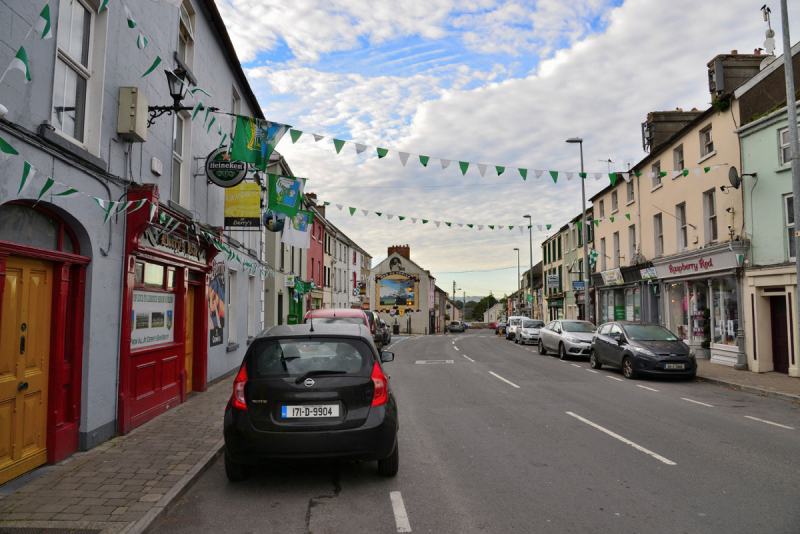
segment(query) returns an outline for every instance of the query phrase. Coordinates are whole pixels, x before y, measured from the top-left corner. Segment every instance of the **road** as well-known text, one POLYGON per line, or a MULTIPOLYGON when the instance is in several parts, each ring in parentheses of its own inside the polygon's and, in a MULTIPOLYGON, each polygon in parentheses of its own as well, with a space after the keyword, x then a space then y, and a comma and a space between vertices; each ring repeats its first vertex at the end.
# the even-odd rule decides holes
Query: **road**
POLYGON ((615 370, 592 371, 585 360, 560 361, 556 356, 540 356, 532 346, 520 347, 485 330, 471 330, 465 333, 400 339, 391 343, 397 359, 387 367, 400 410, 400 473, 393 479, 380 478, 375 463, 332 465, 290 465, 256 470, 247 482, 232 484, 225 478, 223 462, 219 459, 153 529, 161 533, 232 532, 275 533, 506 532, 612 532, 616 533, 737 532, 797 533, 800 529, 800 479, 796 465, 800 442, 800 405, 701 383, 657 380, 626 380, 615 370), (449 363, 419 364, 419 360, 453 360, 449 363))

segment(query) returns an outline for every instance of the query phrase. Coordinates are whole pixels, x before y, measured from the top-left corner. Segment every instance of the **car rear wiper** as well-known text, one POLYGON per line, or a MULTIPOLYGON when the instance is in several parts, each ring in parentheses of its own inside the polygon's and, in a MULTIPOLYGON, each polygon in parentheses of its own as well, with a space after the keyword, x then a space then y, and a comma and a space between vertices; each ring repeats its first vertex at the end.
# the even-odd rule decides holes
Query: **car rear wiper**
POLYGON ((296 378, 295 383, 298 384, 305 380, 307 378, 311 376, 324 375, 342 375, 347 373, 343 371, 329 370, 313 370, 307 372, 300 376, 296 378))
POLYGON ((288 357, 282 356, 279 360, 281 363, 285 371, 288 371, 288 368, 285 362, 300 358, 300 356, 290 356, 288 357))

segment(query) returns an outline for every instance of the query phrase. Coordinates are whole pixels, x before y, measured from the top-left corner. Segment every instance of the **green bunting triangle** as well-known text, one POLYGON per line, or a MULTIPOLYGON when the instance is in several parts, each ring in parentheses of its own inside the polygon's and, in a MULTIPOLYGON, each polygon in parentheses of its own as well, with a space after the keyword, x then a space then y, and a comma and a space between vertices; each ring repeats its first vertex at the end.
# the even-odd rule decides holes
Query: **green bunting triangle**
POLYGON ((345 141, 336 139, 332 139, 335 146, 337 154, 339 154, 341 150, 344 145, 345 141))
POLYGON ((162 60, 160 56, 157 56, 153 63, 150 67, 145 73, 141 75, 141 79, 142 78, 146 76, 155 70, 161 62, 162 60))
POLYGON ((549 171, 554 181, 554 183, 557 183, 558 173, 558 171, 549 171))
POLYGON ((503 174, 504 170, 505 172, 505 167, 500 166, 496 166, 496 171, 498 176, 503 174))
POLYGON ((613 223, 615 219, 614 217, 611 217, 609 218, 612 223, 613 223))
POLYGON ((689 171, 688 169, 684 169, 682 172, 683 176, 688 176, 689 171))
POLYGON ((611 185, 614 186, 618 177, 616 173, 609 173, 609 177, 611 182, 611 185))
POLYGON ((427 156, 420 155, 419 158, 421 164, 426 167, 429 161, 429 157, 427 156))
POLYGON ((78 193, 79 191, 75 189, 71 188, 69 188, 69 189, 63 192, 59 193, 51 193, 51 196, 55 196, 64 197, 72 195, 78 193))
POLYGON ((379 217, 383 216, 382 215, 382 213, 380 212, 375 212, 375 214, 379 217))
POLYGON ((303 132, 299 130, 295 130, 293 129, 289 131, 293 144, 297 142, 301 136, 303 132))
POLYGON ((445 224, 449 227, 451 227, 451 223, 449 222, 445 222, 445 224))
POLYGON ((665 171, 661 172, 659 172, 659 176, 661 177, 665 177, 667 176, 667 172, 665 171))
POLYGON ((472 224, 468 224, 466 225, 470 228, 472 228, 475 226, 472 224))
POLYGON ((462 176, 466 174, 467 171, 469 166, 469 162, 461 162, 460 160, 459 164, 462 172, 462 176))
POLYGON ((23 175, 21 180, 19 189, 17 194, 19 195, 25 187, 27 182, 28 178, 31 178, 35 175, 36 171, 31 164, 26 161, 24 161, 23 175), (33 174, 30 173, 33 169, 33 174))
POLYGON ((527 169, 524 169, 520 168, 518 170, 524 181, 526 180, 527 176, 527 169))
POLYGON ((493 230, 494 230, 494 225, 488 225, 489 228, 493 230))
POLYGON ((13 155, 20 155, 9 143, 7 143, 4 139, 0 138, 0 153, 2 153, 4 159, 5 159, 13 155))
POLYGON ((708 173, 711 169, 711 167, 705 167, 703 168, 704 172, 704 173, 708 173))
POLYGON ((552 226, 551 224, 547 224, 545 225, 547 230, 550 230, 552 226))
POLYGON ((509 230, 513 230, 514 226, 509 226, 509 230))
POLYGON ((629 220, 631 220, 631 215, 629 214, 625 214, 625 217, 629 220))
POLYGON ((379 158, 379 159, 385 157, 388 153, 388 149, 378 148, 377 149, 377 154, 379 158))
POLYGON ((642 176, 642 173, 635 173, 635 175, 637 178, 642 176))
POLYGON ((55 181, 50 177, 48 177, 45 183, 38 196, 37 201, 41 199, 44 194, 54 185, 55 181))
POLYGON ((599 226, 600 221, 599 220, 595 220, 593 221, 596 227, 600 227, 599 226))
POLYGON ((403 220, 407 217, 403 216, 398 216, 398 219, 402 221, 403 220))
POLYGON ((192 113, 191 121, 194 121, 195 118, 199 112, 203 109, 204 109, 203 102, 199 101, 197 106, 196 106, 193 115, 192 113))
POLYGON ((581 172, 579 174, 580 178, 585 179, 586 179, 587 175, 587 173, 581 172))
POLYGON ((357 208, 351 207, 349 207, 349 209, 351 216, 355 213, 356 209, 357 208))
POLYGON ((329 202, 323 202, 324 206, 328 206, 332 203, 329 202))
POLYGON ((430 221, 428 220, 423 219, 422 222, 424 224, 428 223, 430 221))
POLYGON ((582 221, 578 221, 577 224, 578 231, 581 232, 582 228, 582 221))

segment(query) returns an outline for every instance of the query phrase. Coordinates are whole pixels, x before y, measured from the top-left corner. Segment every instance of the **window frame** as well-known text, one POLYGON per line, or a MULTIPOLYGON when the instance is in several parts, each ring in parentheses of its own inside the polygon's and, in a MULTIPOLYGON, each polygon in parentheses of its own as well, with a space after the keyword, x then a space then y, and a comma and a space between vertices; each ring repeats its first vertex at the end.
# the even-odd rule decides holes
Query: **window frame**
POLYGON ((632 204, 635 200, 635 192, 634 183, 632 179, 629 183, 628 181, 626 185, 627 193, 627 204, 632 204))
POLYGON ((716 190, 713 188, 703 193, 704 221, 705 244, 717 243, 719 240, 718 223, 718 215, 716 203, 716 190))
POLYGON ((659 257, 664 255, 664 247, 663 224, 663 214, 661 213, 653 215, 654 242, 655 250, 655 256, 659 257))
POLYGON ((618 211, 618 194, 616 190, 613 190, 611 196, 612 212, 611 210, 612 215, 618 211))
POLYGON ((685 157, 683 144, 681 144, 673 150, 673 160, 674 170, 679 171, 683 171, 685 168, 685 157))
POLYGON ((603 237, 600 244, 601 252, 600 250, 601 260, 601 271, 607 271, 606 245, 606 241, 605 237, 603 237))
POLYGON ((636 254, 636 226, 637 225, 633 224, 628 226, 629 251, 629 265, 633 265, 633 259, 636 254))
POLYGON ((681 252, 688 249, 688 225, 686 221, 687 215, 686 201, 676 204, 676 220, 677 228, 676 238, 677 252, 681 252))
POLYGON ((601 219, 605 217, 604 202, 604 200, 600 200, 599 203, 599 214, 601 219))
POLYGON ((713 136, 712 125, 711 125, 699 131, 700 141, 700 150, 701 158, 709 155, 714 152, 713 136))
POLYGON ((783 196, 784 216, 784 223, 788 239, 786 252, 790 261, 796 261, 796 250, 794 257, 791 253, 792 238, 793 238, 792 234, 796 231, 796 222, 794 219, 793 194, 790 193, 783 196), (790 222, 790 214, 792 219, 790 222), (790 207, 790 200, 791 202, 791 210, 790 207))
POLYGON ((619 231, 613 233, 612 243, 614 251, 614 268, 618 268, 621 266, 620 261, 620 238, 619 231))
POLYGON ((189 0, 183 0, 179 8, 179 22, 177 40, 175 49, 177 54, 189 69, 193 69, 193 64, 195 37, 195 31, 196 11, 189 0), (185 26, 188 39, 185 41, 185 45, 183 57, 181 57, 180 51, 180 44, 183 40, 183 32, 182 30, 185 26), (185 22, 183 15, 185 10, 187 19, 185 22), (186 25, 187 21, 189 26, 186 25))
POLYGON ((660 160, 651 165, 651 172, 653 173, 652 182, 652 190, 662 185, 662 179, 660 174, 661 172, 661 164, 660 160))

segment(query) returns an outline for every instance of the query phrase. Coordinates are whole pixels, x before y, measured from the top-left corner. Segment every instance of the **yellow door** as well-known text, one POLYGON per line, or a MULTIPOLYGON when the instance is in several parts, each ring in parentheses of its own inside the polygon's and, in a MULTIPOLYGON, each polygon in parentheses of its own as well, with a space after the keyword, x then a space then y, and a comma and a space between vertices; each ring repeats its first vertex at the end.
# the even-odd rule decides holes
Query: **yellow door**
POLYGON ((39 260, 10 256, 7 261, 0 324, 0 484, 18 476, 46 462, 47 454, 46 446, 48 369, 50 356, 50 326, 53 283, 53 269, 51 263, 39 260))
POLYGON ((187 385, 186 389, 187 393, 192 391, 193 350, 194 328, 194 304, 195 288, 189 285, 187 293, 185 321, 186 319, 185 338, 185 366, 187 378, 187 385))

